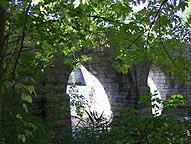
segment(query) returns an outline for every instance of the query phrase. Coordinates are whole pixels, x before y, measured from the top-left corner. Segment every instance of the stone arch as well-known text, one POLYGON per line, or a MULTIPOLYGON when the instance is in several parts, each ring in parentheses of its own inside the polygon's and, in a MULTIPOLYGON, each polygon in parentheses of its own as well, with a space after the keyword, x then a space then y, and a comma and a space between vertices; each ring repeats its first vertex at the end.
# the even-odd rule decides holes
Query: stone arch
MULTIPOLYGON (((74 95, 73 99, 71 96, 71 103, 74 103, 75 96, 78 96, 77 100, 78 99, 80 95, 81 96, 80 98, 83 102, 84 107, 85 105, 85 110, 98 113, 98 115, 105 114, 103 115, 108 117, 106 118, 110 118, 112 114, 111 109, 110 103, 109 103, 107 94, 106 93, 103 86, 98 79, 81 64, 80 65, 80 66, 74 68, 71 74, 68 83, 67 92, 70 96, 74 95), (75 86, 71 87, 71 84, 75 86), (74 78, 73 76, 74 74, 74 78)), ((75 111, 75 106, 73 106, 71 112, 72 120, 76 121, 75 120, 76 117, 77 119, 77 114, 75 111)))
MULTIPOLYGON (((89 49, 81 49, 81 51, 75 53, 76 58, 82 55, 86 55, 92 58, 92 62, 86 61, 82 63, 102 84, 108 96, 111 107, 112 112, 115 112, 118 108, 126 106, 130 106, 140 110, 140 115, 145 113, 144 112, 145 105, 138 105, 138 102, 141 96, 144 96, 148 94, 150 90, 149 86, 147 84, 147 80, 149 73, 152 73, 152 78, 154 82, 159 90, 160 94, 166 99, 173 94, 178 93, 185 95, 186 100, 190 92, 190 87, 184 83, 180 84, 176 79, 176 78, 169 73, 164 72, 163 68, 158 68, 153 65, 151 68, 152 63, 144 61, 133 64, 128 70, 129 70, 127 74, 125 74, 115 71, 111 64, 116 60, 114 59, 110 59, 109 57, 113 50, 113 48, 108 48, 101 46, 94 49, 93 48, 89 49)), ((71 125, 71 119, 69 109, 69 97, 65 94, 68 80, 70 74, 73 68, 65 63, 66 56, 56 56, 53 63, 54 67, 49 66, 45 69, 45 73, 44 78, 41 82, 41 86, 48 86, 49 90, 52 90, 56 92, 52 96, 52 100, 57 96, 54 95, 60 95, 59 100, 55 103, 51 101, 47 100, 46 95, 42 92, 37 92, 42 96, 36 99, 38 99, 39 104, 44 106, 38 111, 44 111, 44 119, 55 124, 54 130, 58 132, 56 133, 61 134, 63 128, 71 125), (55 116, 54 115, 56 111, 55 107, 63 103, 68 104, 68 107, 66 106, 61 113, 55 116)), ((114 116, 118 117, 119 116, 114 113, 114 116)))
POLYGON ((140 107, 138 104, 138 102, 140 98, 140 96, 143 96, 149 93, 149 88, 147 85, 147 78, 149 71, 150 67, 150 63, 146 62, 140 62, 136 64, 133 65, 133 67, 129 68, 129 73, 125 74, 118 72, 112 67, 112 62, 113 64, 114 60, 109 58, 109 55, 104 53, 96 53, 89 55, 92 59, 92 62, 84 62, 83 65, 101 82, 104 87, 108 97, 111 106, 111 110, 113 113, 115 118, 119 116, 115 113, 120 107, 130 106, 136 109, 140 109, 140 107))
POLYGON ((117 104, 115 100, 113 100, 117 97, 118 93, 119 86, 117 82, 117 78, 118 79, 115 71, 111 65, 112 63, 112 61, 110 60, 108 55, 100 54, 96 53, 98 54, 90 56, 92 58, 92 62, 83 62, 83 64, 89 72, 91 72, 100 82, 102 84, 107 95, 111 106, 111 110, 114 111, 116 110, 117 104))
MULTIPOLYGON (((100 82, 103 86, 108 97, 109 101, 114 117, 120 117, 115 112, 121 107, 130 106, 136 109, 141 110, 140 115, 144 107, 145 106, 137 105, 141 95, 142 96, 146 96, 149 92, 149 88, 147 84, 147 79, 151 63, 147 62, 139 62, 130 67, 128 73, 124 74, 116 71, 112 66, 114 59, 109 59, 110 53, 107 53, 100 48, 100 51, 90 52, 85 53, 87 56, 92 58, 92 62, 88 61, 82 62, 82 65, 86 67, 86 69, 92 73, 100 82)), ((53 64, 55 66, 53 67, 48 66, 45 70, 45 78, 44 85, 48 86, 49 90, 54 90, 56 95, 60 95, 59 100, 55 103, 49 100, 46 100, 46 97, 44 97, 45 101, 44 106, 45 104, 45 108, 46 113, 45 120, 55 123, 54 131, 56 131, 59 135, 65 127, 71 125, 71 117, 70 113, 69 108, 70 101, 68 96, 66 93, 66 89, 69 76, 73 68, 66 64, 65 61, 66 57, 62 56, 55 57, 53 64), (60 114, 55 115, 57 111, 55 107, 63 103, 69 106, 66 109, 66 106, 60 114), (56 87, 59 86, 59 89, 56 87), (68 111, 65 110, 68 109, 68 111)), ((52 95, 53 100, 56 96, 52 95)))
MULTIPOLYGON (((170 73, 166 73, 164 70, 164 67, 157 67, 154 65, 152 65, 150 69, 149 76, 150 78, 154 83, 157 89, 157 93, 158 93, 160 98, 164 100, 166 100, 170 99, 172 95, 179 94, 183 95, 185 100, 188 101, 189 96, 189 85, 188 85, 184 82, 180 83, 180 82, 175 76, 170 73)), ((186 111, 186 106, 182 105, 181 105, 177 107, 179 108, 173 109, 175 108, 168 110, 170 111, 167 115, 171 116, 179 120, 181 119, 179 118, 183 118, 184 114, 186 111)), ((162 105, 157 105, 160 107, 161 107, 162 110, 162 105)), ((161 112, 162 111, 158 112, 161 113, 161 112)), ((158 111, 157 109, 156 111, 158 111)))
POLYGON ((152 79, 156 86, 161 97, 161 98, 165 100, 170 99, 171 96, 175 94, 182 94, 186 100, 187 98, 187 86, 185 82, 180 83, 178 79, 170 73, 166 73, 164 70, 164 68, 153 66, 155 65, 152 65, 149 73, 149 77, 152 79))

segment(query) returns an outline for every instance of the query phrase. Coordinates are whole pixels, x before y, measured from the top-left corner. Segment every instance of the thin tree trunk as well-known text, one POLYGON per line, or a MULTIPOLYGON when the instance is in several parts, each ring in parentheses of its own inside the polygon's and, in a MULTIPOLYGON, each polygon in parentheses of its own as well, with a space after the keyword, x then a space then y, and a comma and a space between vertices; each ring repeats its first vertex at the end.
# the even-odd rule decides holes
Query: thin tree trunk
POLYGON ((6 9, 4 9, 0 4, 0 135, 1 133, 1 117, 2 111, 1 113, 2 109, 2 82, 3 66, 3 60, 4 44, 4 33, 5 29, 6 13, 6 9))
MULTIPOLYGON (((18 55, 17 55, 13 69, 13 71, 12 76, 14 82, 16 77, 15 73, 16 71, 19 58, 21 55, 24 45, 25 32, 26 26, 26 21, 28 14, 32 1, 33 0, 31 0, 27 8, 27 10, 25 14, 23 26, 23 30, 22 34, 21 45, 18 55)), ((14 103, 15 105, 15 100, 16 94, 15 85, 14 83, 12 90, 12 108, 11 106, 12 111, 11 124, 9 133, 9 137, 8 142, 7 144, 11 144, 13 139, 12 136, 14 126, 15 116, 15 110, 14 110, 15 108, 14 103)))

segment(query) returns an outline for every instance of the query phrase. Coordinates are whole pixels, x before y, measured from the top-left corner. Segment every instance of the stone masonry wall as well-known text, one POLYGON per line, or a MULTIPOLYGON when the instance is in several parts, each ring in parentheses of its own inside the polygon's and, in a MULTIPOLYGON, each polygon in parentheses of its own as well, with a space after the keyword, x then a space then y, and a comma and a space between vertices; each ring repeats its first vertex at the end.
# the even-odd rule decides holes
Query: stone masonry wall
POLYGON ((162 99, 166 100, 170 98, 172 95, 177 94, 182 94, 186 100, 188 96, 187 91, 187 87, 185 82, 181 83, 175 77, 169 73, 165 73, 163 69, 162 71, 162 68, 157 68, 159 67, 152 66, 150 72, 149 76, 154 82, 162 99))
MULTIPOLYGON (((143 65, 143 63, 139 63, 134 65, 135 66, 131 68, 127 74, 123 74, 115 71, 113 67, 111 65, 113 61, 111 59, 110 60, 108 55, 96 53, 95 55, 91 55, 90 57, 92 58, 92 62, 86 62, 82 63, 102 84, 105 90, 109 100, 111 107, 112 112, 114 112, 119 109, 120 107, 129 106, 133 107, 134 108, 139 109, 138 101, 140 96, 143 96, 149 93, 149 88, 147 85, 147 79, 150 67, 150 63, 144 63, 148 66, 143 65)), ((114 114, 114 116, 118 116, 115 113, 114 114)))
POLYGON ((59 138, 58 136, 62 136, 63 130, 71 127, 70 107, 70 104, 69 97, 66 93, 66 89, 69 76, 73 68, 69 66, 71 65, 67 65, 63 62, 65 62, 65 57, 61 56, 57 57, 56 57, 53 63, 54 67, 47 67, 45 70, 45 88, 46 88, 44 97, 45 101, 45 104, 46 120, 52 123, 54 123, 54 126, 52 130, 55 132, 55 136, 59 138))
MULTIPOLYGON (((184 95, 186 99, 190 100, 190 84, 181 83, 173 76, 164 72, 163 69, 154 67, 154 66, 151 67, 152 63, 148 62, 139 62, 135 64, 130 68, 128 74, 123 74, 115 71, 111 65, 114 60, 108 58, 111 53, 111 49, 100 47, 95 49, 87 49, 81 53, 79 51, 79 55, 84 54, 92 58, 92 62, 87 61, 82 63, 87 69, 90 72, 100 81, 104 88, 109 100, 111 107, 111 111, 115 112, 118 108, 126 106, 130 106, 140 110, 143 115, 145 106, 143 105, 137 105, 141 95, 142 96, 146 95, 151 91, 147 83, 147 79, 150 71, 150 76, 153 81, 157 87, 162 98, 167 99, 173 94, 180 93, 184 95)), ((64 63, 65 58, 64 56, 60 56, 55 58, 54 63, 54 67, 47 67, 45 70, 45 78, 43 83, 46 89, 44 92, 41 92, 41 100, 43 100, 44 112, 44 119, 55 124, 54 129, 57 134, 61 134, 63 129, 71 125, 70 112, 70 103, 69 98, 66 94, 66 89, 69 76, 72 70, 72 68, 64 63), (59 107, 61 108, 58 114, 57 112, 59 107)), ((117 116, 114 112, 114 116, 117 116)))

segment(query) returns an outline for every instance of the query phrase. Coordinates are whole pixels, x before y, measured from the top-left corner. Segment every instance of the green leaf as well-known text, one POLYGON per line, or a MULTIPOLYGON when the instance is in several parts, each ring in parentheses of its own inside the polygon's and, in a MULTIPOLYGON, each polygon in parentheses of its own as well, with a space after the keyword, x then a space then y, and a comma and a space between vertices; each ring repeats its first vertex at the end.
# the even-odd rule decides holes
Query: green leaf
POLYGON ((144 103, 150 103, 151 101, 151 97, 153 96, 149 95, 145 95, 147 96, 140 96, 140 99, 138 103, 139 104, 146 102, 144 103))
POLYGON ((34 130, 35 132, 37 127, 33 124, 29 122, 28 125, 28 126, 33 128, 34 130))
POLYGON ((28 86, 28 89, 31 95, 34 91, 34 87, 35 86, 32 85, 28 86))
MULTIPOLYGON (((171 97, 173 98, 171 99, 175 99, 177 95, 172 95, 171 97)), ((172 101, 173 101, 173 100, 172 100, 172 101)))
POLYGON ((182 10, 183 12, 185 9, 187 5, 188 7, 188 3, 185 1, 180 1, 179 6, 182 10))
POLYGON ((98 0, 91 0, 95 3, 98 4, 98 0))
POLYGON ((32 103, 32 98, 29 94, 27 97, 27 101, 30 103, 32 103))
POLYGON ((18 139, 21 139, 24 143, 26 140, 26 136, 23 134, 19 134, 18 137, 18 139))
POLYGON ((157 91, 159 90, 154 90, 155 93, 159 92, 157 91))
POLYGON ((152 143, 152 141, 151 137, 148 137, 149 144, 150 143, 152 143))
POLYGON ((177 94, 178 99, 179 98, 182 98, 183 100, 183 96, 181 94, 177 94))
POLYGON ((15 116, 19 119, 23 119, 22 118, 20 114, 18 114, 15 116))
POLYGON ((22 93, 22 99, 30 103, 32 103, 32 97, 28 94, 22 93))
POLYGON ((26 86, 21 83, 16 83, 15 86, 17 88, 22 88, 27 89, 27 86, 26 86))
POLYGON ((26 129, 25 130, 26 137, 27 135, 28 137, 30 136, 34 137, 33 136, 32 132, 26 129))
POLYGON ((34 85, 38 85, 37 84, 33 78, 30 78, 26 77, 25 80, 25 82, 27 82, 34 86, 34 85))
POLYGON ((23 107, 28 114, 28 112, 27 105, 23 103, 23 107))

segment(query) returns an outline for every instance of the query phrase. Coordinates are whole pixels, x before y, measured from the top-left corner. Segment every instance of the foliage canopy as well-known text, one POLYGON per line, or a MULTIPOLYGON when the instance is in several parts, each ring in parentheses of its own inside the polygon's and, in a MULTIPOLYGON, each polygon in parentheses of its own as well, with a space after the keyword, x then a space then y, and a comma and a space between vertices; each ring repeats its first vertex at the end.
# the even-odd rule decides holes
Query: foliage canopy
MULTIPOLYGON (((107 47, 116 49, 110 57, 116 60, 112 66, 118 71, 126 73, 131 65, 139 61, 151 61, 156 65, 161 67, 165 65, 165 70, 174 74, 182 81, 188 81, 187 77, 191 71, 191 64, 186 55, 188 53, 184 51, 184 46, 190 43, 191 26, 190 3, 183 0, 158 0, 154 1, 150 0, 62 0, 41 0, 37 1, 27 0, 20 1, 6 0, 0 0, 0 92, 0 115, 8 109, 4 106, 9 105, 11 123, 10 130, 6 132, 11 136, 14 130, 19 130, 14 128, 15 116, 19 119, 22 124, 23 118, 19 109, 15 105, 22 100, 21 104, 24 108, 25 112, 21 111, 23 115, 28 115, 28 106, 32 101, 31 94, 35 94, 34 85, 37 83, 30 77, 23 80, 23 76, 27 74, 35 76, 39 75, 43 76, 43 70, 47 65, 51 65, 54 56, 64 55, 68 58, 65 63, 72 65, 81 60, 88 60, 86 56, 76 59, 74 54, 83 48, 95 48, 101 45, 107 47), (137 8, 143 3, 146 5, 139 11, 133 11, 137 8), (183 12, 183 17, 179 14, 183 12), (25 81, 24 85, 22 81, 25 81)), ((19 134, 18 138, 25 142, 27 136, 31 135, 31 132, 25 129, 24 134, 19 134)), ((25 127, 36 129, 26 116, 24 123, 25 127)), ((3 114, 3 119, 7 116, 3 114)), ((8 143, 11 143, 11 139, 8 143)))
MULTIPOLYGON (((139 1, 134 0, 130 1, 124 0, 105 0, 101 1, 97 0, 67 0, 63 1, 57 0, 35 1, 37 2, 27 1, 19 1, 15 2, 10 1, 7 5, 5 0, 2 6, 7 9, 7 15, 5 36, 10 38, 4 42, 4 46, 7 46, 6 51, 6 55, 11 55, 11 51, 18 50, 21 44, 23 45, 22 51, 27 51, 35 48, 35 59, 33 63, 35 66, 41 63, 44 67, 55 54, 58 55, 63 54, 67 56, 72 56, 74 63, 77 59, 73 58, 74 52, 83 48, 96 47, 103 45, 106 47, 115 47, 115 52, 110 56, 117 60, 119 59, 122 63, 116 61, 113 65, 118 71, 127 73, 127 68, 137 61, 152 60, 154 64, 161 66, 164 65, 171 65, 165 69, 174 73, 181 74, 184 66, 188 62, 182 57, 180 58, 184 50, 180 46, 190 43, 190 18, 188 14, 186 20, 180 17, 180 13, 183 12, 188 5, 188 3, 184 1, 170 1, 166 0, 150 1, 139 1), (141 3, 146 3, 142 9, 138 11, 133 11, 133 9, 139 8, 141 3), (178 56, 173 54, 174 52, 179 53, 178 56)), ((187 66, 186 71, 190 71, 187 66)))

